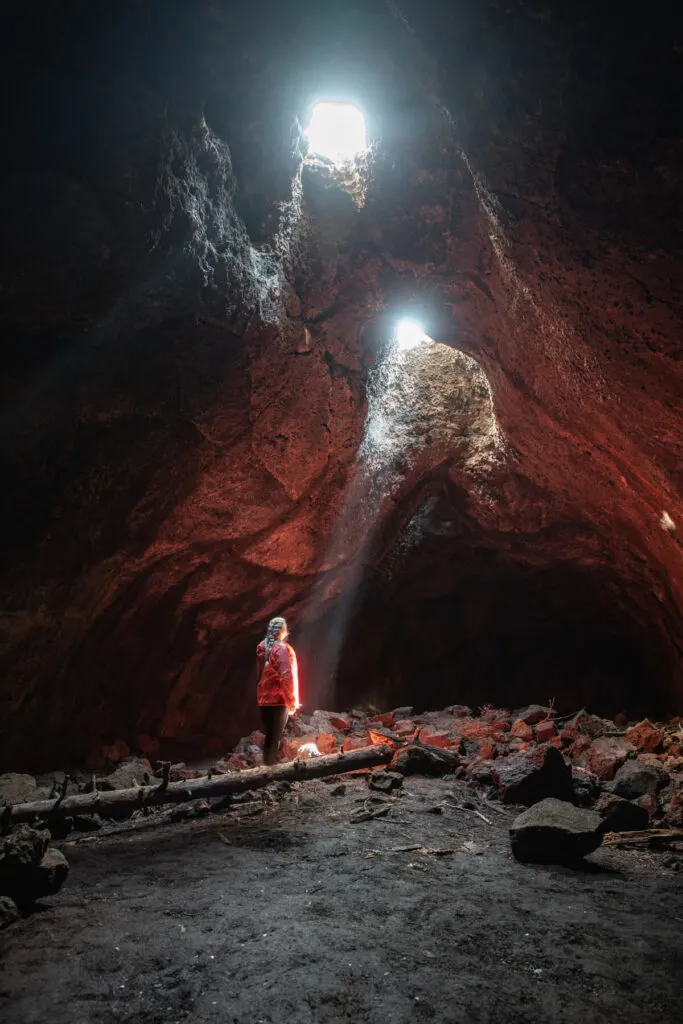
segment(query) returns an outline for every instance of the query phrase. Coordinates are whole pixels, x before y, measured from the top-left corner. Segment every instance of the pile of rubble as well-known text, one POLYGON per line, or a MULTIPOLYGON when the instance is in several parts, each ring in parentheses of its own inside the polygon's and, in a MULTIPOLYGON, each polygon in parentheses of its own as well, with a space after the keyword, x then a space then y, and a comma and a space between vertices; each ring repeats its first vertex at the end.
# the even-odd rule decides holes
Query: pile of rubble
MULTIPOLYGON (((503 709, 483 708, 478 715, 465 706, 455 705, 442 710, 417 714, 407 706, 382 714, 357 708, 347 713, 315 712, 311 716, 300 714, 290 721, 281 748, 281 760, 290 760, 313 748, 322 754, 358 749, 376 743, 394 743, 398 749, 391 767, 405 770, 412 742, 450 752, 455 775, 490 787, 489 798, 530 806, 549 796, 584 807, 594 807, 603 819, 608 817, 615 831, 644 828, 654 822, 673 827, 683 827, 683 721, 679 718, 663 724, 615 722, 581 711, 569 717, 557 718, 552 708, 534 705, 512 712, 503 709)), ((241 770, 262 764, 264 735, 257 730, 241 740, 230 755, 217 764, 219 770, 241 770)))
MULTIPOLYGON (((513 851, 520 859, 550 861, 583 855, 601 844, 606 833, 636 832, 654 827, 671 830, 683 828, 683 731, 681 718, 660 724, 615 722, 585 712, 558 718, 551 707, 531 706, 514 712, 485 706, 477 715, 465 706, 455 705, 439 711, 416 714, 410 706, 379 714, 371 709, 354 709, 343 714, 316 710, 312 715, 299 714, 289 721, 279 756, 282 762, 382 745, 393 749, 393 758, 383 771, 373 773, 377 788, 410 774, 449 775, 477 786, 487 800, 528 807, 509 830, 513 851)), ((264 735, 255 730, 219 761, 194 766, 161 762, 154 766, 144 757, 128 757, 100 779, 79 772, 40 777, 10 773, 0 777, 0 823, 9 821, 9 806, 85 793, 135 789, 239 772, 262 765, 264 735)), ((89 831, 103 827, 99 814, 50 815, 45 829, 22 826, 0 841, 0 924, 8 923, 40 897, 56 892, 66 877, 69 865, 59 851, 48 849, 49 838, 62 838, 72 830, 89 831)), ((107 811, 117 818, 162 813, 159 807, 107 811)), ((197 801, 201 814, 226 808, 226 800, 197 801)), ((173 822, 186 816, 192 804, 184 804, 164 813, 173 822)))

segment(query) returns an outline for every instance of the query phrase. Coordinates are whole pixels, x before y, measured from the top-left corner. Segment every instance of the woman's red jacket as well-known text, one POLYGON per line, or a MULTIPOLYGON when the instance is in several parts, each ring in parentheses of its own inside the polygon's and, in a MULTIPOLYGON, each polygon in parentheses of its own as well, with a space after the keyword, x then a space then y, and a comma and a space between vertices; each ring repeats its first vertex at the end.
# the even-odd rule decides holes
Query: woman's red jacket
POLYGON ((258 679, 257 700, 259 705, 286 705, 291 711, 300 707, 299 696, 297 659, 293 647, 282 641, 275 641, 271 647, 269 660, 266 664, 264 642, 258 645, 256 654, 258 679))

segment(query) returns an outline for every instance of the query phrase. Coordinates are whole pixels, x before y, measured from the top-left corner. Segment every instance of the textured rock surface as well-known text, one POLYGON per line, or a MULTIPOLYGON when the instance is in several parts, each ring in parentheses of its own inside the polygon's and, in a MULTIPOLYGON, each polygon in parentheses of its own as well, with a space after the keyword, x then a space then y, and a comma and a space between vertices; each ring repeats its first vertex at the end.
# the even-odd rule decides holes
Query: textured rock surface
POLYGON ((679 57, 666 21, 643 25, 635 6, 619 10, 619 45, 599 7, 406 2, 398 18, 390 5, 199 1, 120 5, 105 19, 85 0, 55 0, 38 20, 19 2, 9 3, 2 91, 7 151, 0 176, 1 474, 11 500, 0 544, 0 760, 9 768, 87 762, 95 769, 132 751, 168 757, 221 752, 253 726, 253 649, 270 614, 286 612, 296 630, 308 707, 353 703, 557 702, 557 707, 656 715, 683 707, 680 652, 683 635, 681 336, 679 57), (349 185, 302 159, 299 120, 319 89, 350 91, 366 109, 375 148, 349 185), (386 363, 386 343, 398 315, 421 316, 433 343, 386 363), (368 413, 375 430, 356 464, 368 413))
POLYGON ((603 819, 605 830, 617 832, 626 831, 636 831, 648 828, 650 817, 647 809, 621 797, 606 793, 601 795, 596 804, 595 810, 603 819))
POLYGON ((541 746, 529 751, 511 755, 495 765, 493 776, 503 802, 531 805, 546 798, 554 797, 560 800, 569 801, 573 799, 572 772, 559 751, 554 746, 541 746))
POLYGON ((602 820, 596 812, 575 807, 571 804, 554 798, 549 798, 541 801, 518 816, 510 827, 510 837, 513 854, 519 860, 536 863, 571 863, 579 860, 599 847, 602 841, 602 820))
POLYGON ((0 895, 8 897, 20 907, 29 907, 38 899, 55 894, 60 888, 68 875, 68 862, 61 852, 52 848, 48 849, 50 834, 47 830, 21 825, 9 835, 0 841, 0 895))

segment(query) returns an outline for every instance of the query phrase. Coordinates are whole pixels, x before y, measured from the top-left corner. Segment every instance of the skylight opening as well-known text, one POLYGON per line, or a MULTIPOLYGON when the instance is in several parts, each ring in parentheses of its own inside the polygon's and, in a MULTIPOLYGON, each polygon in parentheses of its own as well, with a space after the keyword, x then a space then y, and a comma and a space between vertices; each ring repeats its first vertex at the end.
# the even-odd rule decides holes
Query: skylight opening
POLYGON ((305 135, 309 142, 311 154, 329 159, 336 164, 342 164, 352 159, 367 148, 365 120, 362 111, 352 104, 333 102, 319 102, 313 107, 309 123, 305 131, 305 135))
POLYGON ((396 328, 395 339, 397 345, 400 350, 408 350, 415 347, 427 339, 425 332, 422 326, 414 320, 408 319, 402 319, 398 323, 396 328))

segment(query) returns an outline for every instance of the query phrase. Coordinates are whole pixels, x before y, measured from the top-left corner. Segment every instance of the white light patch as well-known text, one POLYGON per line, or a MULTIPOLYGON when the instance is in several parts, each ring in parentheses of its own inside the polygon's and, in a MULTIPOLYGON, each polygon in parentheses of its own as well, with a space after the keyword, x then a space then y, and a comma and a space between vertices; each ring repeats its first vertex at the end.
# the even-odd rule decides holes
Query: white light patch
POLYGON ((665 531, 672 533, 676 531, 676 526, 673 520, 667 512, 663 510, 660 520, 660 524, 665 531))
POLYGON ((321 102, 314 106, 309 124, 305 131, 312 153, 325 157, 337 163, 344 163, 367 148, 365 121, 361 110, 354 105, 330 102, 321 102))
POLYGON ((396 342, 400 350, 405 350, 413 348, 425 340, 426 336, 423 328, 416 322, 412 320, 406 319, 399 321, 396 330, 396 342))

